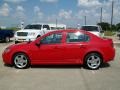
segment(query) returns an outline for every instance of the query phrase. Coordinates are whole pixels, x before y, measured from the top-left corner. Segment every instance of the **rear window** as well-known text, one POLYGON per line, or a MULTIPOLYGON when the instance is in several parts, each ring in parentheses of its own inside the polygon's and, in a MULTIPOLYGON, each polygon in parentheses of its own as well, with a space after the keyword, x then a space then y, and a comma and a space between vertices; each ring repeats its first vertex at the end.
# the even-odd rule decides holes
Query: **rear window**
POLYGON ((91 31, 98 31, 98 27, 94 26, 82 26, 81 28, 82 30, 91 31))

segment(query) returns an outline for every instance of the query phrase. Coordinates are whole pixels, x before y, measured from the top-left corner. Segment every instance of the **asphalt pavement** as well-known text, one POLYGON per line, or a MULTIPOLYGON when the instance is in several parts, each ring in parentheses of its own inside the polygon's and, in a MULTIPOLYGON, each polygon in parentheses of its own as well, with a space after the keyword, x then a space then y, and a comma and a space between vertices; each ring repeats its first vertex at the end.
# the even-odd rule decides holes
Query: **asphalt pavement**
POLYGON ((116 54, 115 59, 114 61, 107 63, 109 64, 105 64, 98 70, 90 70, 86 69, 81 66, 77 65, 79 66, 38 66, 36 67, 34 66, 27 69, 15 69, 14 67, 6 66, 3 64, 2 57, 1 55, 3 51, 8 45, 13 44, 13 42, 12 42, 8 44, 4 43, 0 43, 0 90, 119 90, 120 88, 120 45, 115 46, 116 50, 116 54))

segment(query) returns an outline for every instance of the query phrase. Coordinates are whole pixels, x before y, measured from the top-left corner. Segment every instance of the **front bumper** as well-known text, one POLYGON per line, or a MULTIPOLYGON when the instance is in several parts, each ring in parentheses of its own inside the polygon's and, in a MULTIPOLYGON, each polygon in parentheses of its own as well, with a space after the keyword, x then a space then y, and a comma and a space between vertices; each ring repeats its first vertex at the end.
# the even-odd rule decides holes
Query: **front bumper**
POLYGON ((13 64, 12 61, 12 57, 11 53, 7 53, 3 52, 2 55, 3 60, 4 64, 7 64, 12 65, 13 64))

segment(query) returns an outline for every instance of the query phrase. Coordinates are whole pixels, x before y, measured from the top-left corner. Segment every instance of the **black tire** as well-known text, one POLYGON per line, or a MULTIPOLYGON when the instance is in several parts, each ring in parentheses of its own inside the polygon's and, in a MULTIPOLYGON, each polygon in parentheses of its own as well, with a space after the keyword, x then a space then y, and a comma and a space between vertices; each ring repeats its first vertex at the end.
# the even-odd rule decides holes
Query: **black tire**
POLYGON ((84 64, 88 69, 95 70, 99 69, 99 67, 100 67, 102 63, 102 59, 100 55, 97 53, 92 53, 88 54, 85 58, 85 60, 84 64))
POLYGON ((41 37, 42 36, 38 35, 37 38, 41 37))
POLYGON ((20 43, 17 41, 15 41, 15 44, 20 43))
POLYGON ((5 37, 5 41, 6 43, 10 42, 10 38, 9 37, 5 37))
POLYGON ((30 66, 29 59, 27 55, 23 53, 18 53, 14 55, 13 59, 13 63, 15 67, 15 68, 22 69, 28 68, 30 66))

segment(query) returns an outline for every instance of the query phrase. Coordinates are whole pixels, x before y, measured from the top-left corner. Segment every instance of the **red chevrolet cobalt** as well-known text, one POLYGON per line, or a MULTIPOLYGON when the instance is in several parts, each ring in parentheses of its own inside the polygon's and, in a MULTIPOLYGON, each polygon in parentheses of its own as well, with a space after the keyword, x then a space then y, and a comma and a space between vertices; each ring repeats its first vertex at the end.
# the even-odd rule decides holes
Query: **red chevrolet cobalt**
POLYGON ((86 31, 80 30, 58 30, 60 31, 56 31, 50 32, 46 34, 32 42, 28 42, 19 44, 13 45, 10 46, 5 49, 2 56, 3 58, 4 63, 7 64, 14 65, 15 67, 20 69, 29 67, 31 65, 71 65, 79 65, 81 64, 86 66, 87 68, 92 69, 97 69, 104 63, 114 60, 115 52, 115 50, 113 46, 113 41, 110 39, 104 39, 90 33, 86 31))

